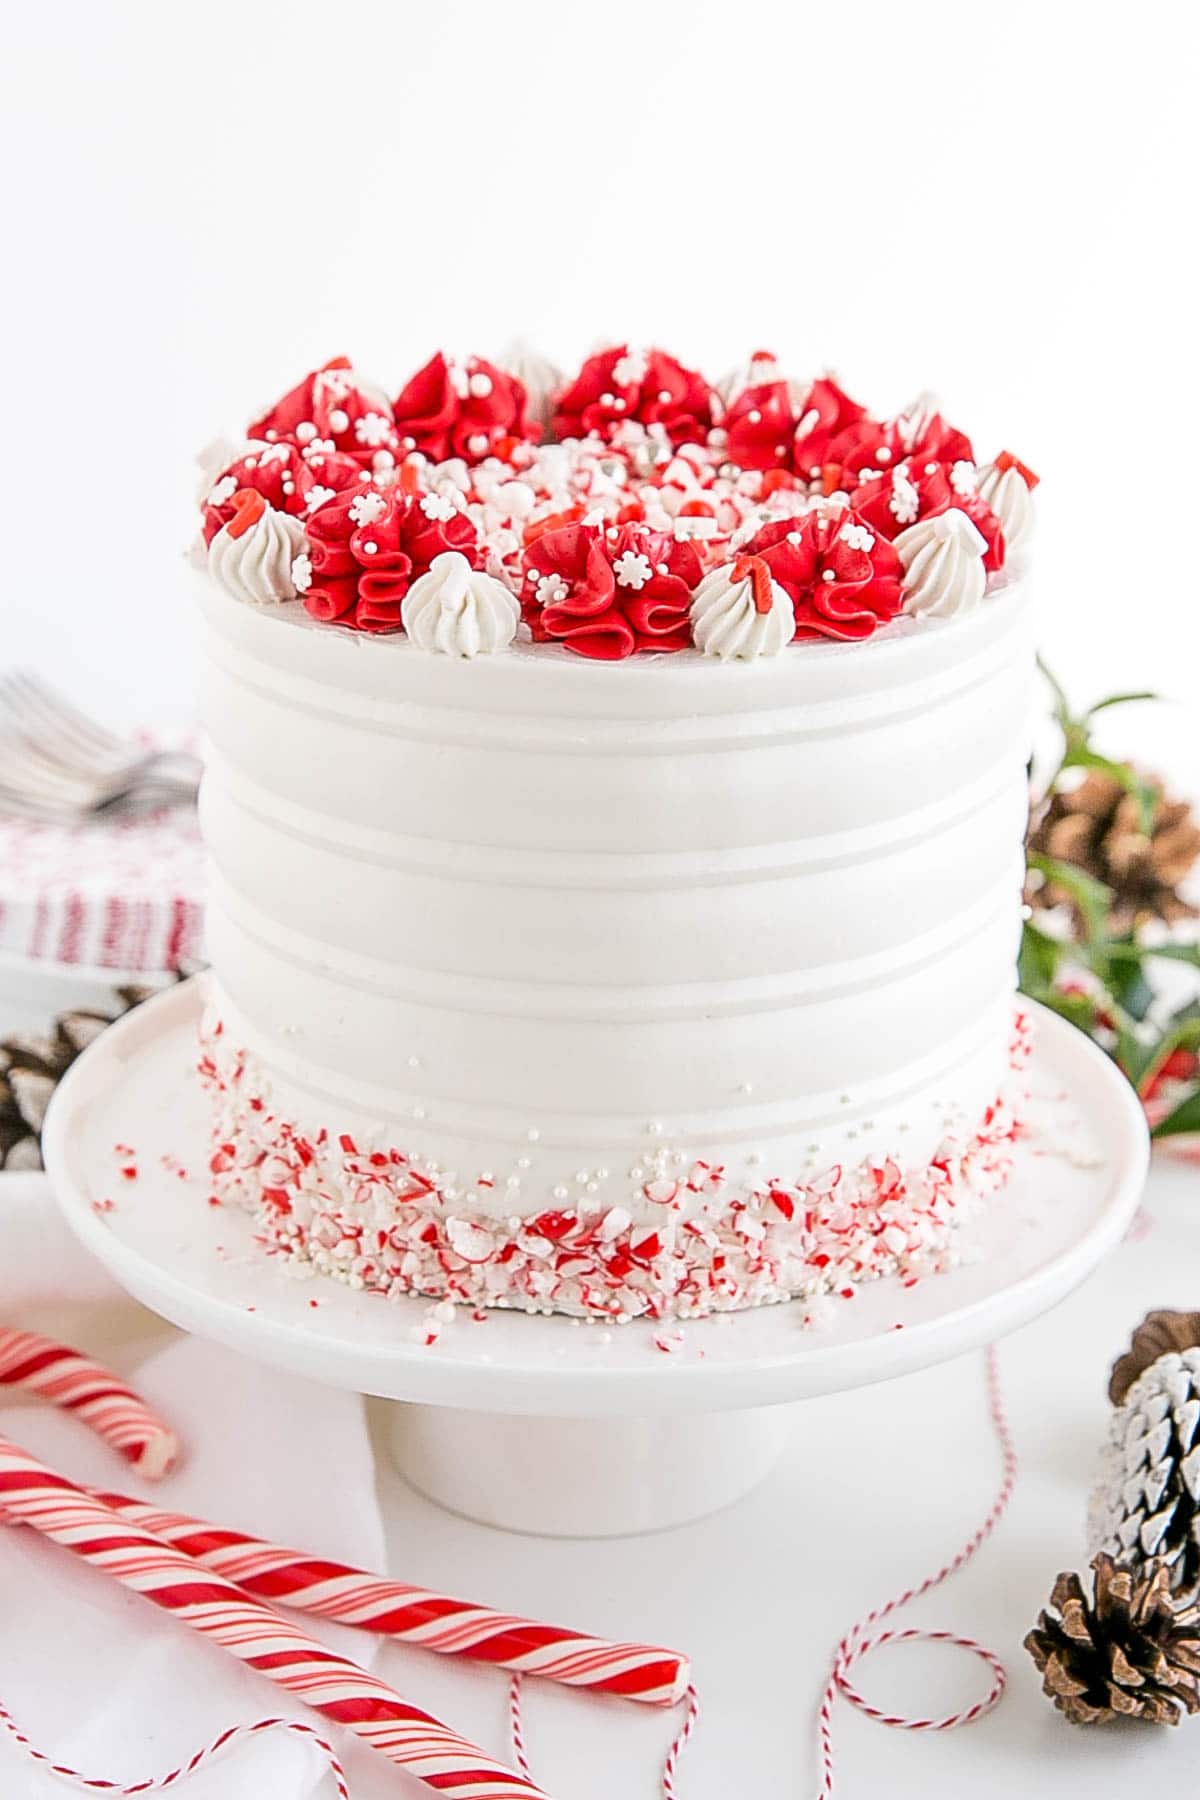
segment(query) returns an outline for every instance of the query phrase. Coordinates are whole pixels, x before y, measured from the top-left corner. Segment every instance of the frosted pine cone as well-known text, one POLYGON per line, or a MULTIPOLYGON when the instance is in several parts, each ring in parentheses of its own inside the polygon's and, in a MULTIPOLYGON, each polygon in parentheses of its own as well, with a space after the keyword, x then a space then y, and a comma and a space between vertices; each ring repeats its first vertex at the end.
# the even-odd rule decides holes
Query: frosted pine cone
POLYGON ((1168 1569, 1171 1588, 1177 1595, 1192 1596, 1200 1589, 1200 1346, 1161 1355, 1129 1387, 1123 1403, 1113 1410, 1099 1481, 1089 1508, 1089 1547, 1093 1554, 1102 1551, 1136 1569, 1159 1559, 1168 1569))

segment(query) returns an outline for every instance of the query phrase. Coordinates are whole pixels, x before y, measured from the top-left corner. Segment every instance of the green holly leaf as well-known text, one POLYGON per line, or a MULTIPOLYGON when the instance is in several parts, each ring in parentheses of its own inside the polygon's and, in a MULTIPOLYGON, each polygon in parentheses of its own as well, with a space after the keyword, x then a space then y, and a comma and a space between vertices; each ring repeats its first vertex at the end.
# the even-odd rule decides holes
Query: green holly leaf
POLYGON ((1140 1023, 1146 1019, 1155 998, 1153 987, 1147 978, 1140 958, 1113 958, 1109 956, 1109 984, 1113 995, 1123 1010, 1135 1021, 1140 1023))
POLYGON ((1029 867, 1040 873, 1046 881, 1064 890, 1076 904, 1083 919, 1087 938, 1091 942, 1102 940, 1112 900, 1112 890, 1073 864, 1038 853, 1030 853, 1027 859, 1029 867))
POLYGON ((1146 701, 1157 701, 1161 696, 1150 690, 1120 692, 1107 696, 1089 707, 1084 716, 1089 719, 1099 712, 1117 706, 1146 701))
POLYGON ((1141 955, 1145 957, 1182 962, 1196 968, 1200 968, 1200 943, 1164 943, 1155 945, 1151 944, 1139 947, 1141 955))
POLYGON ((1200 1088, 1195 1088, 1162 1120, 1153 1128, 1151 1136, 1156 1140, 1200 1131, 1200 1088))
POLYGON ((1031 921, 1026 921, 1023 926, 1018 965, 1018 982, 1020 990, 1032 998, 1040 999, 1053 985, 1066 946, 1043 931, 1031 921))

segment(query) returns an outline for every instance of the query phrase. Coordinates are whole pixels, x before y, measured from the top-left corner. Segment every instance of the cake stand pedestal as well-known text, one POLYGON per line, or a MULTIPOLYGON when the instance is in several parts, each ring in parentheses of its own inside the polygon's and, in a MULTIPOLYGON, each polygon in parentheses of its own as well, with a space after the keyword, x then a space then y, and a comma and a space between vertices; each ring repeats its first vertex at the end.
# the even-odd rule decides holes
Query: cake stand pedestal
POLYGON ((550 1535, 614 1535, 674 1525, 732 1502, 764 1477, 797 1424, 793 1402, 906 1374, 989 1342, 1049 1309, 1071 1292, 1124 1233, 1140 1196, 1149 1157, 1145 1123, 1133 1092, 1101 1052, 1057 1016, 1036 1009, 1030 1136, 1017 1147, 1012 1178, 963 1235, 964 1266, 907 1290, 883 1280, 838 1303, 828 1329, 805 1331, 794 1303, 697 1321, 669 1334, 642 1321, 611 1328, 566 1319, 495 1311, 478 1323, 463 1312, 426 1345, 432 1303, 416 1298, 390 1303, 321 1278, 298 1279, 256 1246, 250 1217, 207 1203, 208 1132, 205 1100, 194 1072, 196 1032, 203 996, 202 976, 154 998, 110 1029, 75 1063, 55 1095, 44 1132, 45 1161, 67 1220, 78 1237, 133 1296, 175 1324, 291 1372, 395 1402, 388 1422, 396 1463, 415 1487, 451 1510, 495 1526, 550 1535))

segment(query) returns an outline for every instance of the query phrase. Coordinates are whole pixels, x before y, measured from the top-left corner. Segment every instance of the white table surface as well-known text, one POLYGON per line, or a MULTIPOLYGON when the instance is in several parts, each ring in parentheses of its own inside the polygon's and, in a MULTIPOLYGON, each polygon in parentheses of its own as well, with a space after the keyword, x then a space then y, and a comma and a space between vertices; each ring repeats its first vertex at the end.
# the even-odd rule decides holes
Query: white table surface
MULTIPOLYGON (((815 1790, 813 1721, 831 1646, 854 1618, 947 1559, 989 1508, 1000 1466, 985 1407, 982 1358, 975 1356, 881 1387, 809 1402, 796 1409, 794 1447, 766 1485, 724 1515, 654 1536, 598 1542, 547 1541, 500 1533, 453 1518, 412 1493, 380 1458, 378 1478, 393 1570, 403 1577, 553 1621, 674 1646, 691 1654, 705 1712, 680 1774, 681 1800, 727 1800, 740 1795, 804 1796, 815 1790)), ((920 1736, 886 1731, 838 1705, 839 1794, 846 1800, 1053 1794, 1056 1800, 1107 1800, 1200 1775, 1200 1720, 1177 1731, 1126 1728, 1087 1732, 1067 1726, 1044 1700, 1020 1643, 1060 1568, 1081 1565, 1085 1498, 1105 1424, 1107 1367, 1144 1311, 1160 1305, 1194 1306, 1200 1298, 1200 1170, 1163 1161, 1154 1169, 1144 1210, 1129 1237, 1089 1282, 1055 1312, 1004 1343, 1000 1363, 1022 1468, 1014 1503, 998 1533, 970 1568, 900 1621, 953 1629, 989 1643, 1010 1665, 1010 1691, 995 1714, 959 1732, 920 1736)), ((672 1733, 674 1716, 527 1683, 526 1738, 535 1773, 556 1800, 655 1800, 658 1760, 672 1733)), ((505 1745, 503 1676, 389 1646, 378 1666, 410 1695, 498 1750, 505 1745)), ((962 1652, 913 1646, 885 1651, 862 1668, 862 1685, 881 1704, 920 1711, 957 1709, 983 1690, 987 1672, 962 1652)), ((356 1759, 355 1800, 379 1800, 398 1789, 393 1773, 356 1759)), ((144 1337, 150 1322, 131 1301, 125 1318, 130 1341, 144 1337)))

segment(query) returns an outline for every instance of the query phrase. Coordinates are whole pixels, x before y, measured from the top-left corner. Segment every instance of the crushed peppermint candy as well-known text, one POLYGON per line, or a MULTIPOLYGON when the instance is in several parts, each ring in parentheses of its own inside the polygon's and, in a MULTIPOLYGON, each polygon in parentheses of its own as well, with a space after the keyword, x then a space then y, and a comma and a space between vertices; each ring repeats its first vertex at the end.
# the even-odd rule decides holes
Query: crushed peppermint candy
MULTIPOLYGON (((555 1186, 562 1196, 508 1215, 479 1209, 498 1183, 494 1169, 455 1179, 400 1147, 351 1135, 309 1134, 274 1110, 267 1080, 250 1054, 233 1046, 216 1019, 202 1029, 198 1071, 214 1107, 209 1170, 214 1203, 237 1205, 251 1212, 266 1248, 300 1271, 325 1273, 353 1288, 394 1298, 424 1294, 436 1301, 413 1334, 431 1346, 461 1306, 563 1313, 620 1324, 637 1317, 673 1326, 656 1339, 658 1349, 675 1351, 676 1326, 691 1318, 799 1297, 806 1322, 819 1324, 832 1298, 849 1303, 866 1281, 892 1275, 908 1286, 961 1260, 959 1228, 1008 1177, 1025 1097, 1022 1074, 1030 1053, 1030 1021, 1018 1012, 1010 1049, 1011 1083, 969 1131, 949 1132, 927 1165, 914 1168, 889 1155, 807 1170, 801 1177, 735 1181, 721 1164, 694 1159, 663 1141, 629 1177, 628 1204, 612 1201, 613 1175, 555 1186)), ((528 1172, 499 1180, 505 1208, 531 1183, 528 1172)))

